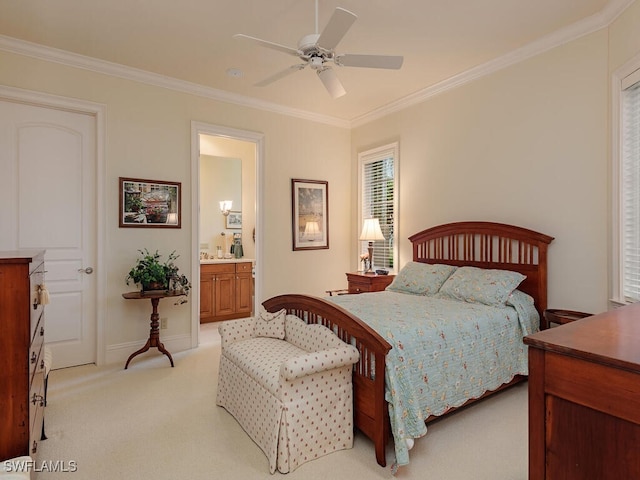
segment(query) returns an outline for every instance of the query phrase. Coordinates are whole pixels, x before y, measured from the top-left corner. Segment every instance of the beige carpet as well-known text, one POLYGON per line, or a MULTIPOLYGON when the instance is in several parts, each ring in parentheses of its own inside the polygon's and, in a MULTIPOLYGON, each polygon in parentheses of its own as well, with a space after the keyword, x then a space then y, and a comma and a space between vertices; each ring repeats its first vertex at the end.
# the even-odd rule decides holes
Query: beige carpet
MULTIPOLYGON (((372 442, 357 432, 353 449, 334 453, 303 465, 292 473, 269 475, 267 458, 225 410, 215 405, 215 400, 220 340, 214 323, 202 326, 200 348, 174 354, 175 368, 171 368, 167 358, 155 349, 134 359, 126 372, 121 364, 104 367, 85 366, 53 371, 50 375, 48 406, 46 410, 46 429, 49 439, 41 443, 36 466, 42 471, 42 461, 61 467, 75 461, 77 472, 67 473, 41 471, 32 475, 32 479, 113 480, 152 479, 156 480, 211 479, 265 479, 279 477, 295 480, 375 479, 394 478, 389 468, 376 465, 372 442)), ((397 479, 468 480, 527 480, 527 387, 524 383, 431 425, 426 436, 416 441, 409 466, 399 468, 397 479)), ((393 460, 393 448, 389 444, 387 457, 389 466, 393 460)))

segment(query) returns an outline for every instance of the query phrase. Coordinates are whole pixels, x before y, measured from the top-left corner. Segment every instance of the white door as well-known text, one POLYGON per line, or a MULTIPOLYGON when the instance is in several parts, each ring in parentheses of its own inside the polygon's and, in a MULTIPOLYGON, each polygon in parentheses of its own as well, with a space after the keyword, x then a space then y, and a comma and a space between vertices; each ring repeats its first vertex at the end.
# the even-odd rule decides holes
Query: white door
POLYGON ((0 100, 0 250, 27 249, 45 249, 45 281, 50 294, 50 302, 45 308, 45 341, 52 350, 54 368, 58 368, 96 362, 96 277, 93 273, 96 257, 96 223, 95 219, 96 199, 96 118, 92 115, 0 100))

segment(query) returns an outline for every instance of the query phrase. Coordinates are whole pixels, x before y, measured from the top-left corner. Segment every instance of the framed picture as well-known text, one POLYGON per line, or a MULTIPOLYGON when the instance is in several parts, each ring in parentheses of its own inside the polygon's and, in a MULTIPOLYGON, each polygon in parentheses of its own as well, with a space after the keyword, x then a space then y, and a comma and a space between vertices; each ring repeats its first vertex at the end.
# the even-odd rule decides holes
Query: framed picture
POLYGON ((292 179, 292 220, 293 250, 312 250, 329 248, 328 213, 328 181, 292 179))
POLYGON ((181 228, 181 183, 175 182, 119 177, 119 227, 172 228, 181 228))
POLYGON ((242 229, 242 212, 236 211, 230 211, 226 218, 225 224, 225 228, 230 229, 242 229))

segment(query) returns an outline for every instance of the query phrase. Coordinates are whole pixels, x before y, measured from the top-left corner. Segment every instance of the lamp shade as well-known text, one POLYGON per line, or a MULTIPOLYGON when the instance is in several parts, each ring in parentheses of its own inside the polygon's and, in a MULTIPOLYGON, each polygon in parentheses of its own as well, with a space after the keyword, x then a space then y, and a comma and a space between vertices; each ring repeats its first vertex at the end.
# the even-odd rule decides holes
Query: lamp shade
POLYGON ((320 233, 318 222, 314 221, 308 221, 305 226, 304 237, 306 239, 310 241, 316 240, 316 236, 320 233))
POLYGON ((359 239, 363 241, 371 241, 386 240, 381 230, 378 218, 370 218, 364 220, 362 231, 359 239))

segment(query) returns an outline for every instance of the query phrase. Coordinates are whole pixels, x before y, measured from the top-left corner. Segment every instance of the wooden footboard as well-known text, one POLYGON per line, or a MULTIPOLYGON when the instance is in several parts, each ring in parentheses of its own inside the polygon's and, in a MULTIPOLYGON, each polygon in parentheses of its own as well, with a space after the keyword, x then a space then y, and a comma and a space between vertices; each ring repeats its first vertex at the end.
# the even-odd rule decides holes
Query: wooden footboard
POLYGON ((275 312, 285 308, 289 314, 294 314, 308 323, 321 324, 329 328, 344 341, 355 346, 360 354, 360 360, 354 367, 353 377, 354 393, 354 425, 374 442, 377 462, 382 466, 386 466, 385 449, 390 433, 390 426, 387 404, 385 400, 385 357, 391 346, 387 341, 357 317, 340 307, 317 297, 295 294, 276 296, 262 303, 267 311, 275 312))

